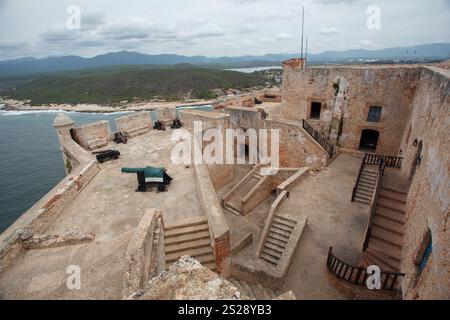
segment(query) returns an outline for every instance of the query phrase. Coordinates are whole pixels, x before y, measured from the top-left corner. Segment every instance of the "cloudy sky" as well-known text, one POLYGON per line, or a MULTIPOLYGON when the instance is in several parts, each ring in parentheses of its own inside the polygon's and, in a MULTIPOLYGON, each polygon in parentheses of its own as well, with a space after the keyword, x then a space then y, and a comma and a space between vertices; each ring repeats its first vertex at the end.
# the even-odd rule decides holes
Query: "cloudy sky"
POLYGON ((129 0, 125 1, 93 0, 0 0, 0 60, 30 56, 40 57, 52 55, 74 54, 88 57, 111 51, 129 50, 152 54, 161 53, 173 53, 186 55, 229 56, 272 53, 294 53, 299 51, 301 5, 305 6, 306 23, 305 32, 309 39, 310 51, 316 53, 328 50, 340 50, 360 48, 371 49, 442 42, 450 42, 450 0, 248 0, 129 0), (72 15, 71 5, 77 6, 81 13, 81 23, 78 28, 76 16, 72 15))

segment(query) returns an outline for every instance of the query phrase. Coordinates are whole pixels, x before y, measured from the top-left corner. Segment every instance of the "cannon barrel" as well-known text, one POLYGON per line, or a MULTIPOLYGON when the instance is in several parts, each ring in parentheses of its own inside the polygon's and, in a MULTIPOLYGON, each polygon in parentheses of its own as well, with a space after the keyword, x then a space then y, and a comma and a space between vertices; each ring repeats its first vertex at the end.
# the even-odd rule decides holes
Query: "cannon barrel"
POLYGON ((145 168, 133 168, 125 167, 121 169, 121 172, 124 173, 134 173, 145 172, 145 168))

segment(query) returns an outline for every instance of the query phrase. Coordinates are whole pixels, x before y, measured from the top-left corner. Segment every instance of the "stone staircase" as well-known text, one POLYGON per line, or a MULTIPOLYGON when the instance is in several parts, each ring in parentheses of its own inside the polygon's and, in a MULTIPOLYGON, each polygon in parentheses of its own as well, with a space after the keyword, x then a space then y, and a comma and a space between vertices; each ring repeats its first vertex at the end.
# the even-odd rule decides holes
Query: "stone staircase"
POLYGON ((400 268, 401 256, 403 241, 404 218, 407 193, 404 191, 390 188, 382 185, 380 189, 376 205, 371 234, 369 240, 368 247, 363 256, 362 263, 364 266, 373 265, 378 265, 384 271, 391 271, 398 272, 400 268))
POLYGON ((361 174, 361 176, 357 186, 354 198, 354 201, 365 204, 370 205, 373 195, 375 191, 375 187, 378 174, 378 166, 365 165, 361 174))
POLYGON ((256 172, 252 174, 251 178, 236 190, 234 191, 229 200, 225 201, 223 205, 225 209, 236 215, 242 215, 241 201, 243 197, 249 193, 252 189, 262 178, 264 177, 256 172))
POLYGON ((275 215, 269 230, 269 232, 263 246, 261 253, 260 258, 275 266, 278 264, 286 248, 293 231, 297 224, 296 221, 288 218, 277 215, 275 215))
POLYGON ((216 270, 215 258, 212 250, 208 225, 206 218, 202 217, 201 218, 193 219, 182 224, 170 226, 164 228, 166 268, 175 262, 182 256, 188 255, 196 259, 203 265, 214 271, 216 270))
POLYGON ((274 299, 276 295, 275 294, 272 290, 264 287, 260 284, 256 285, 250 284, 244 281, 240 281, 234 278, 230 278, 229 281, 236 286, 236 287, 243 295, 247 296, 252 299, 259 300, 270 300, 274 299))

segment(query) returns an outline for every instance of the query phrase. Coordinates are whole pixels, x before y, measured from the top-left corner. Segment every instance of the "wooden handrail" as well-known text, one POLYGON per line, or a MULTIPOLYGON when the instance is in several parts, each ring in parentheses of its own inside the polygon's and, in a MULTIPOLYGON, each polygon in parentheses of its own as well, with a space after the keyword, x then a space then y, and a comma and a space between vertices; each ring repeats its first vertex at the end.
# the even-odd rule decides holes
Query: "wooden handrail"
MULTIPOLYGON (((347 263, 336 257, 333 253, 333 249, 331 246, 329 249, 327 260, 326 262, 328 270, 337 277, 355 285, 366 286, 367 279, 370 275, 364 267, 360 266, 357 267, 347 263)), ((404 273, 390 272, 381 271, 380 277, 381 283, 381 290, 398 291, 400 288, 400 281, 405 275, 404 273)))
POLYGON ((334 146, 330 144, 329 140, 321 135, 318 131, 313 128, 305 119, 303 119, 303 123, 302 125, 304 130, 317 142, 323 147, 328 154, 330 158, 332 158, 334 153, 334 146))

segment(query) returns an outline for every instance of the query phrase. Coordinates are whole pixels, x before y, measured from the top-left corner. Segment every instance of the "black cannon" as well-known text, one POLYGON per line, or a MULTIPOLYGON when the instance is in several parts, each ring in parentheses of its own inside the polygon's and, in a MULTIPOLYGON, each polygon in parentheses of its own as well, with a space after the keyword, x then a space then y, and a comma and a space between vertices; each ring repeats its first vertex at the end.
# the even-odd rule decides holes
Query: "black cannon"
POLYGON ((120 152, 116 150, 105 150, 101 151, 94 152, 92 153, 96 155, 97 162, 102 163, 109 160, 115 160, 119 158, 120 154, 120 152))
POLYGON ((145 192, 153 186, 157 187, 158 192, 166 192, 166 186, 170 184, 173 179, 167 173, 165 168, 161 167, 152 167, 148 166, 144 168, 122 168, 121 171, 123 173, 136 173, 137 175, 138 185, 137 192, 145 192))
POLYGON ((173 124, 171 125, 171 129, 177 129, 182 127, 182 124, 180 120, 179 119, 175 119, 174 121, 173 119, 173 124))
POLYGON ((160 130, 165 130, 165 126, 162 122, 158 120, 158 121, 155 122, 154 125, 153 129, 160 130))
POLYGON ((114 135, 114 141, 119 144, 119 143, 123 143, 125 144, 127 143, 127 139, 123 133, 121 132, 115 132, 114 135))

